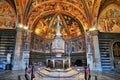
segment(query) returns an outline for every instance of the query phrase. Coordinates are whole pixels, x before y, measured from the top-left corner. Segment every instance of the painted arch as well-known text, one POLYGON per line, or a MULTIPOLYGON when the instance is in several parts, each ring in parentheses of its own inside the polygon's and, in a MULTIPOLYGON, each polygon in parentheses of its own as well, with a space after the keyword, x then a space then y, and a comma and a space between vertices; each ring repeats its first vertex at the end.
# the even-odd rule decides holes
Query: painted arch
POLYGON ((88 28, 88 23, 87 18, 82 10, 79 10, 81 9, 72 4, 68 2, 60 1, 47 1, 45 2, 44 2, 40 4, 38 5, 40 6, 37 6, 32 10, 31 11, 27 17, 27 21, 26 19, 27 22, 25 23, 29 24, 27 25, 33 27, 33 23, 36 22, 37 19, 35 19, 41 16, 45 16, 43 15, 48 14, 55 12, 66 12, 77 18, 82 25, 84 29, 84 30, 88 28))
POLYGON ((57 15, 59 15, 62 21, 61 20, 61 25, 62 27, 61 32, 63 35, 65 39, 70 39, 75 37, 79 37, 80 35, 84 34, 84 30, 88 29, 88 23, 87 18, 82 10, 74 5, 68 2, 60 1, 46 1, 48 2, 44 2, 38 5, 32 10, 31 11, 27 17, 27 22, 26 22, 29 27, 30 25, 30 29, 32 29, 36 34, 41 36, 41 37, 43 36, 48 39, 52 39, 56 32, 55 33, 56 29, 55 31, 56 28, 52 28, 55 26, 53 24, 55 23, 56 25, 55 19, 57 15), (43 28, 43 23, 44 25, 45 23, 44 27, 43 28), (46 23, 45 20, 46 22, 47 20, 47 24, 45 24, 46 23))
POLYGON ((14 9, 5 1, 0 1, 0 28, 7 29, 15 29, 15 25, 16 17, 14 9))
POLYGON ((84 30, 82 26, 76 18, 71 15, 67 13, 53 13, 49 14, 46 14, 48 15, 39 18, 37 22, 36 20, 36 23, 33 24, 35 25, 34 29, 33 29, 36 34, 44 38, 50 39, 54 38, 54 37, 56 33, 57 20, 57 16, 60 16, 60 20, 61 32, 63 36, 64 39, 69 39, 77 37, 84 35, 84 30))

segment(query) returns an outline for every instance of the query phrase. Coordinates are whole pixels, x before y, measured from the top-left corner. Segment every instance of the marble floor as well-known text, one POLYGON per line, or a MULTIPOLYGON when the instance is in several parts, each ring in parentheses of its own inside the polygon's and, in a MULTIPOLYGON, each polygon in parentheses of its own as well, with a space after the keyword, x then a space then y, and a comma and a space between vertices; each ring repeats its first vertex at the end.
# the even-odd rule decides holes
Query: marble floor
POLYGON ((0 80, 19 80, 19 76, 22 75, 20 76, 24 76, 24 73, 26 72, 22 71, 6 71, 0 70, 0 80))
POLYGON ((120 73, 118 73, 114 71, 110 71, 98 72, 94 72, 96 71, 92 72, 91 73, 92 78, 90 79, 93 80, 95 79, 91 79, 97 77, 97 80, 120 80, 120 73))
MULTIPOLYGON (((109 71, 107 72, 91 72, 91 80, 95 80, 96 77, 97 79, 98 80, 120 80, 120 73, 117 73, 113 71, 109 71)), ((0 80, 20 80, 19 75, 20 76, 24 77, 25 72, 23 71, 0 71, 0 80)), ((21 80, 25 80, 23 79, 22 79, 21 80)), ((64 79, 63 78, 63 80, 64 80, 64 79)))

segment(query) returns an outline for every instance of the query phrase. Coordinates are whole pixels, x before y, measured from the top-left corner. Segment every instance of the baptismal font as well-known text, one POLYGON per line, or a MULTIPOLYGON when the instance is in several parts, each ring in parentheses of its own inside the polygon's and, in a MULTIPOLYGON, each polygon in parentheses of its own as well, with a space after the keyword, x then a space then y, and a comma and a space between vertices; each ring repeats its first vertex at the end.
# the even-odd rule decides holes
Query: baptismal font
POLYGON ((62 56, 65 52, 65 40, 63 38, 61 33, 60 32, 61 27, 60 24, 60 17, 58 14, 57 19, 57 27, 56 25, 57 29, 56 34, 54 39, 53 40, 51 44, 51 50, 52 54, 55 54, 55 56, 52 55, 52 57, 46 60, 47 66, 49 68, 51 69, 49 70, 56 70, 56 69, 60 71, 62 71, 66 69, 70 68, 70 57, 62 56))

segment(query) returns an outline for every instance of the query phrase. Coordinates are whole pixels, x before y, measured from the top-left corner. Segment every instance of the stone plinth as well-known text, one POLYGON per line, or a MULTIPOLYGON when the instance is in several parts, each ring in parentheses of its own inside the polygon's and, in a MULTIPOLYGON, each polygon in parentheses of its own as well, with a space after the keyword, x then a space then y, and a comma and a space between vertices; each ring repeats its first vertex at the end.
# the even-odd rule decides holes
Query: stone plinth
POLYGON ((48 71, 44 69, 43 70, 37 71, 35 73, 35 80, 84 80, 84 72, 82 71, 71 70, 67 72, 55 72, 57 71, 53 72, 48 71))

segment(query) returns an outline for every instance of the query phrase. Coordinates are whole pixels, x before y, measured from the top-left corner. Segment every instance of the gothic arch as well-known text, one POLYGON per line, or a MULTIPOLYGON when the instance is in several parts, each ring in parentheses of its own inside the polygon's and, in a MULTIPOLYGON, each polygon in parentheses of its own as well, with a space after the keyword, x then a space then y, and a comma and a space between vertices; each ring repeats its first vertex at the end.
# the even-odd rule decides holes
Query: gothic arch
POLYGON ((106 7, 101 11, 99 16, 98 17, 98 23, 100 18, 100 17, 106 13, 109 9, 115 9, 119 11, 120 11, 120 6, 119 6, 115 4, 111 4, 106 7))
POLYGON ((98 30, 103 31, 103 32, 119 32, 120 30, 119 30, 120 28, 119 28, 119 25, 120 25, 119 21, 120 19, 117 16, 120 15, 118 12, 120 11, 120 7, 117 5, 116 4, 111 4, 106 7, 101 11, 100 15, 98 16, 98 22, 99 22, 97 26, 98 26, 98 30), (114 10, 114 13, 113 13, 113 10, 114 10), (117 12, 115 13, 115 12, 117 12), (117 14, 116 13, 117 13, 117 14))
POLYGON ((111 51, 112 49, 112 54, 113 58, 112 56, 113 60, 114 68, 120 68, 120 40, 115 40, 112 42, 111 51))
POLYGON ((15 11, 12 6, 5 1, 1 1, 0 4, 0 14, 3 16, 0 16, 0 28, 13 29, 15 29, 15 25, 16 17, 17 17, 15 11))
MULTIPOLYGON (((69 38, 71 34, 69 33, 71 33, 70 30, 71 27, 69 26, 72 26, 72 22, 75 22, 76 23, 76 27, 74 27, 76 31, 77 29, 78 31, 77 26, 79 28, 81 35, 85 33, 83 32, 85 32, 83 27, 81 23, 80 23, 78 19, 77 19, 73 16, 70 14, 66 12, 53 12, 53 13, 42 15, 44 16, 38 16, 40 17, 36 18, 34 22, 36 22, 31 25, 33 25, 32 29, 35 33, 35 30, 38 26, 40 29, 40 26, 42 30, 43 28, 46 29, 45 34, 49 33, 50 30, 53 25, 51 24, 56 23, 55 20, 55 18, 59 15, 61 19, 62 24, 61 24, 65 31, 69 36, 69 38), (48 26, 43 26, 44 22, 45 20, 45 25, 46 25, 48 26), (41 24, 39 27, 39 22, 41 24), (68 19, 65 19, 66 18, 68 19)), ((76 34, 79 33, 77 30, 76 34)), ((37 32, 39 33, 38 30, 37 32)), ((41 35, 44 36, 46 35, 41 35)))
POLYGON ((78 19, 79 21, 79 23, 80 21, 85 31, 86 28, 88 28, 88 23, 87 18, 80 8, 79 8, 72 4, 68 2, 60 1, 55 1, 57 2, 53 1, 45 1, 47 2, 43 2, 42 4, 38 4, 40 5, 38 6, 31 10, 31 11, 27 17, 26 22, 27 20, 26 24, 27 22, 28 26, 33 27, 32 23, 33 24, 37 19, 36 20, 36 16, 37 18, 44 15, 45 14, 49 14, 53 12, 66 12, 72 15, 78 19))

